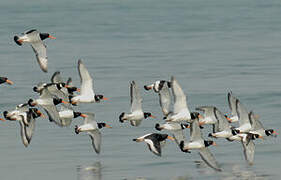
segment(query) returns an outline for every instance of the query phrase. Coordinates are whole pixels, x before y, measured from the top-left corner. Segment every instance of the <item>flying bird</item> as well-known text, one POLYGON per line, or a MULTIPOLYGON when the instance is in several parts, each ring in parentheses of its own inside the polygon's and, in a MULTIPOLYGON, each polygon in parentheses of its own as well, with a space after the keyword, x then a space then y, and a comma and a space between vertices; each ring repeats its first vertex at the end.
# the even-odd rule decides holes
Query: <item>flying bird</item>
POLYGON ((142 105, 142 100, 140 92, 138 87, 134 80, 130 84, 130 91, 131 105, 131 109, 130 113, 126 113, 124 112, 119 116, 119 120, 122 124, 125 121, 130 121, 131 125, 134 126, 138 126, 141 124, 142 120, 147 118, 149 117, 156 118, 149 112, 143 112, 142 105))
POLYGON ((218 164, 215 158, 208 148, 208 146, 212 145, 216 145, 215 141, 205 140, 202 138, 202 134, 199 126, 198 117, 199 113, 195 112, 194 111, 194 116, 197 117, 191 124, 190 131, 190 140, 187 144, 185 141, 181 141, 180 146, 181 150, 184 152, 189 152, 189 150, 197 149, 199 150, 199 154, 204 162, 209 166, 214 169, 218 171, 221 171, 221 169, 218 164))
POLYGON ((171 86, 172 92, 174 99, 173 109, 172 113, 169 113, 166 119, 167 123, 168 121, 179 122, 185 121, 190 123, 192 118, 190 112, 187 105, 187 100, 186 96, 181 87, 175 78, 172 75, 171 80, 171 86))
POLYGON ((75 97, 71 98, 71 102, 72 104, 83 103, 92 103, 99 102, 102 100, 109 100, 102 95, 96 95, 93 89, 93 80, 84 64, 83 63, 81 59, 79 60, 78 61, 78 70, 81 82, 81 88, 80 95, 74 96, 75 97))
POLYGON ((163 146, 165 142, 166 139, 174 140, 174 138, 170 136, 168 136, 168 134, 151 133, 143 136, 139 137, 135 139, 133 139, 133 141, 140 142, 146 142, 148 146, 150 151, 156 155, 159 156, 161 156, 161 146, 163 146))
POLYGON ((85 114, 84 119, 84 124, 79 126, 76 125, 75 128, 75 133, 78 134, 81 132, 87 132, 91 138, 93 147, 96 153, 99 154, 101 149, 101 132, 98 130, 104 127, 111 128, 113 128, 112 127, 105 123, 97 123, 95 120, 95 115, 92 113, 83 113, 85 114))
POLYGON ((33 29, 28 31, 27 31, 19 35, 14 36, 14 41, 20 46, 24 43, 30 43, 33 50, 36 56, 37 62, 38 62, 40 67, 43 72, 47 72, 48 70, 48 61, 46 49, 46 46, 43 41, 44 40, 48 38, 53 39, 57 39, 48 33, 42 33, 36 30, 37 29, 33 29))

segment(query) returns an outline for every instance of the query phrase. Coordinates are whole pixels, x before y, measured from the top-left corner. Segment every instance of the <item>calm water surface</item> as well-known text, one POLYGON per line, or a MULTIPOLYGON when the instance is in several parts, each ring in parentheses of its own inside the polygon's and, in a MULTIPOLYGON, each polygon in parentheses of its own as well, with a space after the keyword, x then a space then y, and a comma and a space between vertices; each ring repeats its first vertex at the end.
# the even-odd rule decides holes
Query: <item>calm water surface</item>
MULTIPOLYGON (((151 92, 143 92, 143 109, 157 115, 158 120, 145 120, 139 128, 119 123, 118 117, 121 112, 129 110, 129 81, 135 80, 141 88, 145 84, 160 79, 169 79, 171 75, 175 76, 188 96, 189 107, 193 110, 200 105, 215 105, 223 111, 227 112, 226 93, 231 89, 248 108, 259 114, 265 127, 273 127, 280 131, 281 85, 281 43, 281 2, 276 0, 258 1, 240 0, 233 1, 217 0, 210 1, 204 0, 141 0, 63 0, 57 1, 37 0, 29 1, 12 0, 0 2, 0 36, 1 58, 0 65, 1 75, 6 75, 15 82, 14 86, 0 85, 0 111, 12 109, 18 104, 26 101, 31 97, 36 97, 31 88, 40 81, 48 81, 53 72, 60 70, 65 78, 71 76, 77 86, 80 83, 76 65, 79 58, 83 59, 94 79, 95 90, 105 95, 111 100, 100 104, 81 104, 78 109, 84 112, 95 112, 98 121, 107 121, 114 129, 102 129, 103 138, 102 151, 100 155, 95 154, 91 146, 89 137, 85 134, 75 135, 74 125, 83 123, 81 119, 75 120, 70 128, 60 128, 44 119, 38 119, 34 136, 29 147, 25 149, 21 142, 18 123, 6 122, 0 124, 0 169, 1 179, 28 179, 33 180, 66 179, 70 180, 153 179, 169 179, 173 180, 204 179, 275 179, 280 177, 280 138, 272 138, 262 142, 257 142, 254 166, 248 167, 244 160, 240 143, 230 143, 223 140, 216 140, 219 146, 210 148, 223 168, 223 172, 217 173, 203 164, 197 152, 190 154, 181 153, 173 143, 166 144, 161 158, 154 156, 143 143, 137 144, 131 140, 146 133, 155 132, 153 128, 156 122, 161 122, 162 117, 157 96, 151 92), (49 74, 42 73, 38 66, 31 48, 27 45, 20 47, 13 42, 13 35, 32 28, 36 28, 56 36, 57 40, 45 40, 48 46, 49 74)), ((205 136, 210 129, 206 128, 204 132, 205 136)))

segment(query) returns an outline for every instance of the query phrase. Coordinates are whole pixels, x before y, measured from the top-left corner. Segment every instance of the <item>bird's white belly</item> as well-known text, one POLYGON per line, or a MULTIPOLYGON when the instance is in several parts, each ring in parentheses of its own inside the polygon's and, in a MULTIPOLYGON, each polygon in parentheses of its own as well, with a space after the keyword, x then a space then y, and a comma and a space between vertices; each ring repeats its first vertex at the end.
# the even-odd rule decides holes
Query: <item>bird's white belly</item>
POLYGON ((218 132, 213 134, 213 136, 220 138, 227 138, 233 136, 231 132, 232 131, 227 130, 229 131, 224 131, 218 132))
POLYGON ((76 96, 77 99, 78 97, 78 102, 86 103, 90 103, 95 102, 95 97, 93 96, 87 95, 89 96, 83 96, 79 95, 81 96, 76 96))
POLYGON ((205 147, 204 144, 204 142, 202 141, 193 141, 195 142, 191 142, 187 144, 186 148, 189 149, 199 149, 205 147))
POLYGON ((54 105, 53 100, 54 99, 49 98, 51 99, 37 99, 36 102, 40 105, 54 105))
POLYGON ((73 118, 73 111, 71 110, 67 110, 63 111, 60 111, 59 113, 59 117, 62 118, 73 118))
POLYGON ((185 109, 176 114, 174 114, 168 119, 167 117, 167 120, 170 120, 176 122, 186 121, 190 121, 191 117, 189 111, 185 109))
POLYGON ((79 128, 81 132, 85 131, 89 131, 97 129, 91 124, 85 124, 80 126, 79 127, 79 128))
POLYGON ((144 115, 142 111, 137 111, 130 114, 126 114, 128 115, 124 117, 128 120, 135 120, 135 121, 139 120, 143 120, 144 119, 144 115))
POLYGON ((204 118, 199 120, 200 123, 203 122, 206 124, 212 124, 216 123, 216 120, 212 119, 214 118, 208 117, 204 117, 204 118))

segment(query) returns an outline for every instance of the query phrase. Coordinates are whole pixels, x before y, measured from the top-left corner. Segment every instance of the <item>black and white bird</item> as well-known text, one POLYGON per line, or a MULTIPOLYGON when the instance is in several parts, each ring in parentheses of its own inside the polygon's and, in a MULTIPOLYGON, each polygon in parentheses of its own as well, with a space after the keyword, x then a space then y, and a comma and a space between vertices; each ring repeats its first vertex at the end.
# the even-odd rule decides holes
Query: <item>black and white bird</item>
POLYGON ((255 135, 262 139, 263 139, 268 136, 276 136, 279 134, 273 129, 265 129, 261 122, 258 118, 258 117, 254 115, 252 114, 254 113, 250 112, 251 129, 251 130, 248 132, 255 135))
POLYGON ((8 112, 9 111, 5 111, 4 114, 4 115, 7 120, 14 121, 18 121, 20 125, 21 138, 24 145, 26 147, 30 144, 32 136, 34 131, 35 125, 35 119, 41 116, 42 118, 43 114, 36 108, 28 108, 28 105, 26 104, 21 104, 17 106, 16 110, 8 112))
POLYGON ((150 85, 146 85, 145 84, 144 89, 148 91, 148 90, 153 89, 155 93, 157 93, 159 97, 159 103, 163 113, 165 119, 171 111, 170 110, 171 98, 171 94, 169 88, 171 87, 171 83, 167 81, 163 80, 159 81, 157 81, 154 83, 150 85))
POLYGON ((0 84, 6 83, 10 85, 13 85, 14 83, 6 77, 0 77, 0 84))
POLYGON ((24 43, 30 43, 33 50, 36 55, 36 58, 39 64, 39 65, 43 72, 47 72, 48 70, 48 61, 46 49, 46 45, 44 44, 43 40, 48 39, 46 38, 57 39, 48 33, 42 33, 36 30, 37 29, 33 29, 28 31, 27 31, 19 35, 14 36, 14 41, 20 46, 24 43))
POLYGON ((73 96, 73 92, 77 91, 80 92, 80 89, 72 85, 72 79, 70 76, 66 82, 65 82, 61 76, 60 71, 56 71, 52 76, 51 79, 51 83, 59 85, 58 86, 58 88, 66 94, 71 95, 69 96, 73 96), (64 89, 65 88, 67 89, 64 89))
POLYGON ((128 121, 130 122, 132 126, 138 126, 141 124, 142 120, 147 118, 149 117, 156 118, 149 112, 143 112, 142 105, 142 98, 140 93, 139 88, 135 82, 136 81, 132 81, 130 84, 130 90, 131 108, 130 113, 126 113, 124 112, 119 116, 119 120, 122 124, 124 121, 128 121))
POLYGON ((94 103, 99 102, 102 100, 109 100, 102 95, 96 95, 93 89, 93 80, 84 64, 83 63, 81 59, 79 60, 78 61, 78 70, 81 82, 80 93, 79 95, 75 96, 71 99, 71 103, 73 104, 84 103, 94 103))
POLYGON ((213 133, 209 133, 209 137, 222 138, 228 138, 226 139, 231 140, 232 136, 239 134, 234 130, 233 129, 230 125, 228 121, 222 112, 220 111, 216 108, 214 108, 213 111, 214 112, 213 114, 216 120, 216 122, 213 126, 213 133))
POLYGON ((79 126, 76 125, 75 128, 75 133, 78 134, 81 132, 87 132, 91 138, 93 147, 96 153, 98 154, 100 153, 101 145, 101 132, 98 130, 104 127, 111 128, 113 128, 112 127, 105 123, 97 123, 95 120, 95 115, 92 113, 84 113, 85 115, 84 120, 84 124, 79 126))
POLYGON ((143 136, 139 137, 135 139, 133 139, 133 141, 140 142, 146 142, 150 151, 156 155, 159 156, 161 156, 161 145, 162 147, 165 143, 166 138, 167 139, 174 140, 174 138, 170 136, 168 136, 168 134, 150 133, 143 136))
POLYGON ((169 89, 171 87, 171 83, 165 80, 159 80, 153 83, 154 84, 146 85, 144 87, 144 89, 148 91, 152 89, 155 91, 153 92, 159 93, 162 89, 164 85, 164 84, 168 84, 167 85, 169 89))
POLYGON ((74 111, 70 104, 62 104, 64 103, 60 104, 59 114, 60 122, 60 126, 65 127, 70 126, 72 122, 73 119, 76 118, 81 117, 85 117, 83 118, 87 117, 86 115, 80 112, 74 111))
POLYGON ((41 93, 39 98, 34 100, 35 99, 29 99, 28 104, 32 107, 38 105, 43 108, 48 115, 50 121, 55 123, 59 125, 61 124, 60 117, 59 119, 59 114, 56 105, 57 105, 61 103, 67 104, 69 103, 61 99, 55 97, 51 94, 50 93, 47 89, 43 89, 41 93))
POLYGON ((222 171, 221 170, 215 158, 208 148, 208 146, 212 145, 216 145, 216 143, 214 141, 206 140, 203 139, 202 136, 199 125, 198 118, 199 113, 195 112, 194 111, 194 116, 197 117, 191 124, 190 133, 190 140, 188 143, 184 141, 181 141, 180 146, 181 150, 184 152, 189 152, 189 150, 193 150, 195 149, 199 150, 199 154, 204 162, 209 166, 214 169, 218 171, 222 171))
POLYGON ((159 131, 163 130, 167 130, 171 132, 173 135, 173 137, 179 146, 181 141, 185 141, 186 139, 184 131, 185 129, 190 127, 189 124, 186 124, 174 122, 168 122, 164 124, 160 124, 158 123, 155 125, 155 129, 159 131))
POLYGON ((187 100, 186 96, 181 87, 175 78, 172 75, 171 80, 171 85, 172 93, 174 98, 173 111, 170 113, 168 115, 166 119, 167 123, 168 121, 177 122, 183 122, 181 121, 191 122, 191 115, 187 105, 187 100))

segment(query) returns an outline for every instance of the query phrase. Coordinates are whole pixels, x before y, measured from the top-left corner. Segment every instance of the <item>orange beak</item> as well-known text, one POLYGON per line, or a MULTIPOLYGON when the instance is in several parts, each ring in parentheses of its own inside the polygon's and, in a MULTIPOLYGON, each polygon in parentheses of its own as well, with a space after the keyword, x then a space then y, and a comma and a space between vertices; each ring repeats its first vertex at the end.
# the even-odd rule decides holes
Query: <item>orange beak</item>
POLYGON ((105 123, 105 127, 109 128, 113 128, 112 127, 106 124, 105 123))
POLYGON ((0 119, 0 120, 4 122, 7 121, 1 118, 0 119))
POLYGON ((84 118, 89 117, 85 114, 81 114, 80 116, 84 118))
POLYGON ((37 113, 38 114, 40 114, 40 117, 45 118, 47 117, 42 113, 42 112, 38 110, 37 113))
POLYGON ((11 85, 15 84, 10 80, 7 79, 6 82, 7 83, 11 85))
POLYGON ((155 119, 156 119, 156 117, 152 115, 148 116, 155 119))
POLYGON ((71 104, 73 105, 77 105, 77 102, 73 102, 72 100, 71 104))
POLYGON ((172 137, 170 136, 166 136, 168 137, 166 138, 174 141, 175 139, 172 137))
POLYGON ((51 39, 56 39, 56 37, 49 35, 48 37, 51 39))
POLYGON ((104 97, 103 96, 103 100, 108 100, 108 98, 104 97))
POLYGON ((77 92, 80 92, 81 91, 80 88, 77 88, 77 92))
POLYGON ((69 104, 69 102, 65 101, 62 100, 62 103, 67 104, 69 104))
POLYGON ((213 141, 212 145, 216 146, 218 145, 214 142, 213 141))
POLYGON ((227 119, 230 124, 232 121, 232 120, 228 117, 225 118, 227 119))

